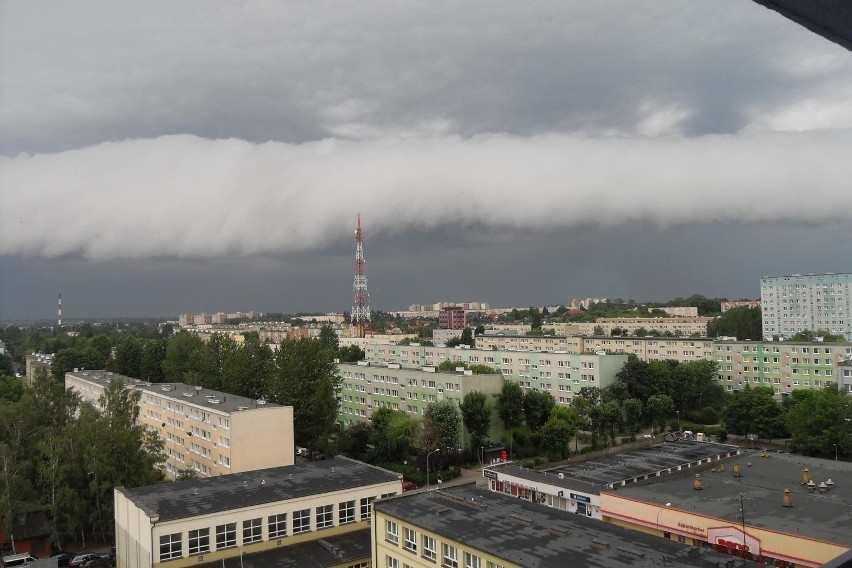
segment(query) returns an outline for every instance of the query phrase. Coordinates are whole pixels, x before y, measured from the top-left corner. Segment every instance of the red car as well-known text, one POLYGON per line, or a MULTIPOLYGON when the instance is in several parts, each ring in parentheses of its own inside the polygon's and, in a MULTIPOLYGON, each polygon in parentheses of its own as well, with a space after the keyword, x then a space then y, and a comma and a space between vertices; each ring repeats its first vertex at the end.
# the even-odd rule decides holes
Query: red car
POLYGON ((403 491, 407 491, 417 489, 417 486, 418 487, 416 483, 410 481, 404 480, 402 484, 403 490, 403 491))

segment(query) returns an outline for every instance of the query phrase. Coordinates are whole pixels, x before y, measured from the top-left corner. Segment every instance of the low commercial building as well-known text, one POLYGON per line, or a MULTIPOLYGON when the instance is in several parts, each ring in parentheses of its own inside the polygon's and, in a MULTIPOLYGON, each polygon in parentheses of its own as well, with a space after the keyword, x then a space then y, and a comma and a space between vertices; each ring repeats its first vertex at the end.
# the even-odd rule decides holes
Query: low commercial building
POLYGON ((770 341, 764 342, 723 340, 715 342, 715 360, 718 366, 717 380, 728 391, 741 390, 748 385, 772 388, 778 398, 788 395, 795 389, 820 389, 835 385, 848 392, 852 383, 852 376, 843 373, 850 368, 844 365, 852 359, 852 342, 784 342, 770 341))
POLYGON ((164 565, 176 567, 197 566, 221 566, 230 559, 233 566, 300 566, 282 560, 287 557, 304 559, 311 554, 304 545, 315 542, 338 561, 301 565, 366 566, 369 561, 369 544, 365 533, 370 524, 373 501, 402 493, 402 475, 346 458, 335 459, 229 475, 207 479, 198 479, 129 489, 121 486, 115 489, 116 554, 118 568, 148 568, 164 565))
POLYGON ((748 451, 720 462, 704 463, 699 467, 626 485, 601 494, 601 512, 605 521, 702 548, 706 547, 754 562, 789 567, 817 567, 847 552, 852 546, 852 487, 849 483, 852 467, 849 463, 756 450, 748 451), (700 490, 695 484, 700 479, 700 490))
POLYGON ((483 473, 491 490, 581 516, 602 520, 602 492, 619 488, 648 478, 663 476, 737 455, 739 449, 735 446, 707 442, 673 441, 651 446, 651 439, 647 445, 605 456, 545 470, 537 470, 521 467, 511 463, 501 463, 484 468, 483 473))
POLYGON ((439 566, 451 568, 562 568, 569 566, 605 566, 611 568, 643 566, 718 566, 722 556, 710 550, 695 550, 676 542, 666 542, 654 537, 578 516, 567 516, 562 512, 475 487, 470 484, 439 490, 402 495, 376 502, 372 534, 372 566, 379 568, 432 568, 439 566))
POLYGON ((74 390, 86 401, 97 407, 107 385, 117 379, 127 388, 141 391, 139 406, 139 422, 159 434, 163 440, 166 457, 164 467, 167 478, 174 479, 184 470, 192 470, 202 478, 278 466, 293 465, 294 458, 293 408, 180 383, 151 384, 106 371, 73 371, 65 374, 66 388, 74 390))

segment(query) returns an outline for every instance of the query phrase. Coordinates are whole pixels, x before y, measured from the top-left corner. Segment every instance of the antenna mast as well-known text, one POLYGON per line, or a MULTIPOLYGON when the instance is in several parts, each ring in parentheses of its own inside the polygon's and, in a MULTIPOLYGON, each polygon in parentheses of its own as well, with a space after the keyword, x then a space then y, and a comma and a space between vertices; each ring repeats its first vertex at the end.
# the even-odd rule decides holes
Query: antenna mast
POLYGON ((363 241, 360 214, 358 214, 355 235, 356 246, 355 267, 355 273, 353 287, 353 303, 351 313, 351 324, 356 327, 358 337, 364 337, 366 329, 371 318, 371 314, 367 286, 367 279, 365 273, 365 262, 363 252, 363 241))

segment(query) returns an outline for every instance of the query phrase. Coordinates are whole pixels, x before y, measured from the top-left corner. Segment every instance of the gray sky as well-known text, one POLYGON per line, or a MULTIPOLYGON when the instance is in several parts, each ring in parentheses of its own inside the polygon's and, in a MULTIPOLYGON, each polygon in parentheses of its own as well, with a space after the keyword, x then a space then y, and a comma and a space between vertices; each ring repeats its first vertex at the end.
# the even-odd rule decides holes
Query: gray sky
POLYGON ((687 2, 570 1, 508 2, 147 2, 129 6, 110 2, 29 2, 0 3, 0 319, 53 317, 56 293, 62 290, 66 317, 173 315, 181 312, 343 310, 351 305, 354 215, 363 214, 368 278, 374 308, 391 309, 440 300, 486 300, 497 306, 557 303, 587 295, 656 300, 697 292, 715 296, 757 297, 760 274, 852 270, 852 53, 749 1, 687 2))

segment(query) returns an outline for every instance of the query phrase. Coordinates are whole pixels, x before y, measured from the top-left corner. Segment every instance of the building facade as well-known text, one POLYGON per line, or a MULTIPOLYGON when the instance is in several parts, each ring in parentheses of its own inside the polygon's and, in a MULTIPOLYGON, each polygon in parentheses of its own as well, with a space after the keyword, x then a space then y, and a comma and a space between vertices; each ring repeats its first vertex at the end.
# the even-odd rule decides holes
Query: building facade
POLYGON ((436 367, 446 360, 472 365, 485 365, 499 369, 505 379, 516 382, 524 389, 531 389, 549 392, 559 404, 569 405, 572 397, 584 387, 605 387, 617 381, 616 375, 627 361, 627 355, 620 354, 572 353, 544 353, 525 351, 482 349, 473 349, 466 346, 448 347, 429 347, 413 345, 371 345, 365 352, 367 361, 389 363, 412 367, 436 367))
POLYGON ((760 281, 761 291, 761 303, 764 339, 771 339, 776 336, 783 338, 792 336, 801 331, 811 331, 824 330, 834 334, 843 335, 847 340, 852 341, 852 323, 849 312, 852 295, 852 273, 802 274, 775 277, 763 276, 760 281))
POLYGON ((738 300, 736 301, 725 301, 721 302, 721 313, 725 313, 731 309, 740 307, 757 308, 761 307, 761 300, 738 300))
POLYGON ((182 471, 191 470, 199 477, 209 477, 293 464, 295 451, 293 425, 293 408, 179 383, 148 384, 135 379, 104 371, 73 371, 65 374, 66 388, 76 391, 83 400, 99 408, 99 401, 110 381, 119 380, 126 388, 140 391, 139 410, 139 422, 149 429, 158 433, 163 440, 166 459, 164 466, 166 476, 174 480, 182 471))
MULTIPOLYGON (((286 555, 286 547, 364 530, 369 527, 373 501, 402 493, 402 475, 346 458, 338 458, 328 460, 228 475, 212 479, 198 479, 129 489, 120 486, 114 490, 117 568, 146 568, 169 565, 177 568, 205 564, 223 565, 225 560, 279 549, 286 555)), ((365 557, 351 565, 363 566, 369 559, 368 546, 365 557)))
POLYGON ((54 354, 47 354, 35 353, 25 356, 25 363, 26 368, 25 375, 25 380, 28 387, 32 389, 36 371, 42 369, 49 374, 53 371, 51 367, 54 359, 54 354))
POLYGON ((694 335, 707 336, 707 324, 715 318, 709 317, 674 317, 670 318, 598 318, 595 323, 579 323, 579 334, 584 335, 594 335, 602 330, 604 335, 611 335, 614 329, 619 329, 631 335, 635 335, 643 330, 647 332, 653 331, 661 333, 669 333, 679 336, 689 336, 694 335))
POLYGON ((796 389, 820 389, 835 385, 849 393, 852 377, 844 376, 844 371, 849 369, 845 364, 852 359, 852 342, 835 343, 819 342, 780 342, 716 341, 715 346, 715 358, 718 368, 718 380, 727 391, 739 391, 748 385, 772 388, 777 396, 781 397, 796 389))
POLYGON ((439 328, 444 329, 464 329, 467 325, 466 310, 460 306, 448 306, 440 309, 439 314, 439 328))

